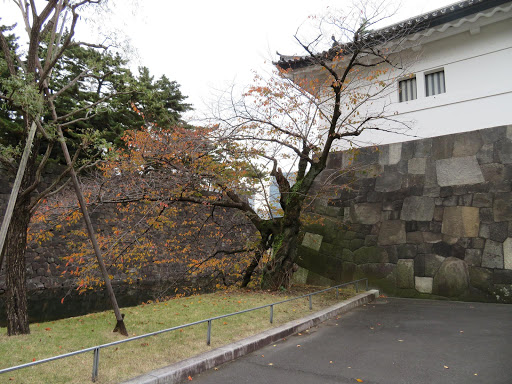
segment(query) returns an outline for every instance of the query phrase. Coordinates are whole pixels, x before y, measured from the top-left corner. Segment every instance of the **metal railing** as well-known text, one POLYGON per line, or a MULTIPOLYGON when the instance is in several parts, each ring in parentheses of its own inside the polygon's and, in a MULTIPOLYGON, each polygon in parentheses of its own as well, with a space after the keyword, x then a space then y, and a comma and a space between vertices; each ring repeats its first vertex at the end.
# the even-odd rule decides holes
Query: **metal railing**
POLYGON ((336 299, 339 299, 339 289, 346 286, 354 285, 357 294, 359 291, 359 282, 365 281, 365 290, 368 291, 368 278, 363 278, 331 287, 318 291, 299 296, 285 300, 224 315, 217 316, 182 325, 137 336, 105 344, 95 346, 72 352, 12 367, 0 369, 0 374, 22 369, 41 364, 93 351, 92 382, 96 382, 98 377, 100 348, 101 349, 145 338, 152 336, 185 328, 204 323, 207 323, 206 345, 210 345, 211 341, 212 321, 221 319, 254 311, 266 308, 270 308, 270 322, 272 325, 274 318, 274 306, 288 302, 308 297, 309 299, 309 310, 312 310, 312 296, 332 290, 336 289, 336 299))

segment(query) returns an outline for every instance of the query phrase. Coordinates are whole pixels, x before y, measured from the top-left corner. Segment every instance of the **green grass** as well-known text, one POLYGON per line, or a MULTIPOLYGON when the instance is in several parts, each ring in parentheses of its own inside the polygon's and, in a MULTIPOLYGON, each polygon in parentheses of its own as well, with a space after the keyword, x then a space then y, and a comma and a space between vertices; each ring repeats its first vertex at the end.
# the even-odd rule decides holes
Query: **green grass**
MULTIPOLYGON (((115 383, 241 339, 311 313, 309 309, 308 299, 304 298, 274 307, 274 325, 269 324, 269 308, 218 320, 212 322, 211 346, 206 346, 206 323, 100 350, 99 383, 115 383)), ((7 337, 5 328, 0 329, 0 369, 123 339, 121 335, 111 332, 116 322, 112 312, 103 312, 44 323, 31 324, 31 335, 7 337)), ((140 335, 171 327, 267 304, 315 291, 319 287, 297 287, 287 292, 275 293, 235 290, 180 298, 158 303, 145 304, 135 307, 125 308, 121 311, 126 314, 125 321, 130 336, 140 335)), ((0 383, 88 383, 91 378, 93 352, 79 355, 0 375, 0 383)), ((337 303, 334 291, 313 296, 313 310, 318 310, 337 303)), ((354 295, 354 290, 340 290, 340 300, 354 295)))

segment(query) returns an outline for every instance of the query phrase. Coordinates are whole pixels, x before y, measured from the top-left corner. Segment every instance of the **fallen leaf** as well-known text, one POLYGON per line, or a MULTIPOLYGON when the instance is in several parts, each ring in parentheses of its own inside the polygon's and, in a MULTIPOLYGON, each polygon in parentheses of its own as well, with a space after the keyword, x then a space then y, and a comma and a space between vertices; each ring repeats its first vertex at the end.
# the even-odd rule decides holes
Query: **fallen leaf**
POLYGON ((356 379, 356 381, 361 383, 364 381, 361 379, 356 379))
POLYGON ((400 339, 397 341, 402 342, 405 340, 400 339))
POLYGON ((298 333, 299 336, 302 336, 302 333, 298 333))
POLYGON ((270 363, 267 365, 272 366, 273 366, 273 363, 270 363))
POLYGON ((375 327, 370 327, 371 330, 375 329, 373 328, 375 327))
POLYGON ((329 361, 330 364, 334 363, 332 362, 334 361, 329 361))
POLYGON ((462 330, 458 332, 463 333, 465 332, 462 330))
POLYGON ((300 345, 299 343, 297 346, 298 348, 302 346, 300 345))
POLYGON ((261 356, 262 357, 264 357, 263 353, 261 356))
POLYGON ((34 362, 37 360, 34 358, 31 360, 34 362))
POLYGON ((188 380, 191 381, 192 381, 192 377, 190 376, 188 376, 188 380))
POLYGON ((478 376, 478 373, 474 373, 474 376, 478 376))
POLYGON ((44 329, 47 331, 50 331, 52 329, 48 327, 44 329))
POLYGON ((273 347, 274 347, 278 346, 274 344, 273 347))
POLYGON ((449 369, 449 367, 445 365, 444 366, 445 369, 449 369))

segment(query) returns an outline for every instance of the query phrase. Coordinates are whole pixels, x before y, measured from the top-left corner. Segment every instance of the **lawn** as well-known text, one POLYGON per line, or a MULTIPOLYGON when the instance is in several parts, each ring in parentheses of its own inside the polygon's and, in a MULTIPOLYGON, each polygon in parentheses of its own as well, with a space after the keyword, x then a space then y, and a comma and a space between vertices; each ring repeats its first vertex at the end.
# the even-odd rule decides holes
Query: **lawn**
MULTIPOLYGON (((269 308, 263 309, 223 319, 212 321, 211 346, 206 346, 206 323, 107 348, 100 351, 99 375, 98 383, 115 383, 235 341, 304 316, 310 313, 308 299, 304 298, 274 307, 274 324, 269 324, 269 308)), ((31 324, 31 335, 7 337, 5 328, 0 328, 0 369, 123 339, 121 335, 111 332, 115 323, 113 312, 102 312, 50 322, 31 324)), ((171 327, 267 304, 315 291, 319 287, 297 287, 287 292, 276 293, 235 290, 178 298, 163 302, 145 304, 122 309, 130 336, 140 335, 171 327)), ((88 383, 91 379, 93 352, 75 356, 0 375, 0 383, 88 383)), ((318 310, 336 303, 335 291, 313 296, 313 310, 318 310)), ((354 295, 353 289, 340 290, 339 301, 354 295)))

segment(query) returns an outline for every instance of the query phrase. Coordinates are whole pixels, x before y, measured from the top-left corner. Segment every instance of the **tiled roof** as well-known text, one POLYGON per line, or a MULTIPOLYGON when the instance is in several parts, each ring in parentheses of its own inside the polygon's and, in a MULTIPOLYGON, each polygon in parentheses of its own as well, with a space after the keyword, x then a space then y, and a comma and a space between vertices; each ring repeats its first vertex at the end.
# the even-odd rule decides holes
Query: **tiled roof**
MULTIPOLYGON (((439 26, 500 5, 511 2, 511 0, 464 0, 446 6, 427 13, 416 16, 378 30, 369 32, 361 41, 367 46, 375 45, 392 40, 396 38, 414 34, 425 30, 439 26)), ((341 48, 345 53, 350 53, 353 47, 352 43, 342 45, 334 43, 332 48, 319 54, 314 56, 292 56, 282 55, 278 53, 280 57, 279 62, 273 63, 283 69, 296 69, 317 64, 319 59, 327 60, 332 59, 339 53, 341 48)))

